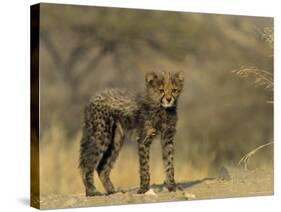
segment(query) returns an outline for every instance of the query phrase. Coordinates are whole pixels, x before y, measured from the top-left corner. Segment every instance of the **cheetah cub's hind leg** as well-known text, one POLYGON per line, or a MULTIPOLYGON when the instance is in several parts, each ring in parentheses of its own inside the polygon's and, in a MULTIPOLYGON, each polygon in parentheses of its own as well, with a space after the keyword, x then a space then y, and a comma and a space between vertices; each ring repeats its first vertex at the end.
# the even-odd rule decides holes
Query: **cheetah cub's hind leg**
POLYGON ((83 137, 81 141, 80 150, 80 168, 82 176, 83 183, 85 187, 86 196, 92 196, 99 195, 102 193, 97 192, 94 183, 94 177, 93 179, 94 172, 104 155, 106 151, 110 145, 112 132, 111 131, 110 125, 105 125, 106 121, 103 120, 102 124, 98 125, 87 121, 83 131, 83 137))
POLYGON ((100 179, 107 193, 107 194, 111 194, 115 192, 115 191, 114 187, 110 179, 110 173, 117 158, 123 143, 124 139, 124 133, 121 125, 118 121, 113 127, 112 134, 112 138, 111 143, 108 148, 104 154, 97 167, 97 171, 100 179))
POLYGON ((83 182, 85 189, 86 196, 91 196, 100 195, 101 193, 97 191, 96 192, 96 188, 94 184, 94 179, 93 177, 95 168, 103 153, 96 147, 98 147, 95 142, 92 136, 83 136, 81 143, 80 150, 80 168, 83 182))
POLYGON ((95 186, 94 185, 94 179, 93 177, 95 168, 96 168, 99 162, 105 153, 106 147, 107 145, 104 143, 109 143, 109 139, 105 138, 104 137, 103 142, 101 140, 97 140, 97 137, 91 136, 89 136, 88 139, 83 138, 81 143, 82 143, 80 148, 80 168, 82 176, 83 183, 85 187, 86 196, 90 196, 101 195, 101 193, 97 191, 95 186), (99 144, 103 143, 103 145, 99 144))

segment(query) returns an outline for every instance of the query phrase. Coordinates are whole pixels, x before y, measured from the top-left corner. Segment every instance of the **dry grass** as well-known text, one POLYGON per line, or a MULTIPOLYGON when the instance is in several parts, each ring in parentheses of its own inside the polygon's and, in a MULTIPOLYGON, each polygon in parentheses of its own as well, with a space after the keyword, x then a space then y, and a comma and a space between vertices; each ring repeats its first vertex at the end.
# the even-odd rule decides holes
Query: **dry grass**
POLYGON ((273 74, 268 71, 260 69, 254 67, 250 67, 246 68, 243 67, 237 70, 233 70, 234 73, 243 78, 249 77, 253 77, 254 79, 254 84, 257 86, 261 86, 268 90, 273 91, 274 86, 273 75, 273 74))
POLYGON ((269 26, 271 27, 266 27, 262 29, 259 33, 261 37, 261 39, 265 41, 271 48, 274 48, 274 31, 273 26, 269 26))
MULTIPOLYGON (((235 70, 231 71, 235 73, 239 76, 243 78, 251 77, 254 78, 254 85, 259 86, 263 87, 268 90, 273 91, 274 89, 274 76, 272 72, 254 67, 241 67, 241 68, 237 70, 235 70)), ((263 41, 272 49, 274 48, 274 35, 273 26, 269 27, 266 27, 261 30, 258 31, 258 34, 263 41)), ((268 103, 273 103, 273 101, 268 101, 268 103)), ((270 55, 271 58, 274 55, 270 55)))
MULTIPOLYGON (((40 190, 41 194, 82 194, 84 191, 78 167, 79 147, 80 134, 76 135, 73 141, 69 140, 66 140, 67 137, 60 126, 54 126, 50 131, 42 136, 40 146, 40 190)), ((111 174, 111 178, 116 188, 121 187, 133 187, 138 186, 139 181, 138 170, 138 158, 135 144, 132 140, 131 145, 129 141, 123 147, 113 170, 111 174)), ((202 165, 199 170, 186 160, 186 155, 176 154, 175 159, 175 165, 176 181, 184 181, 204 178, 204 177, 208 176, 209 168, 207 164, 202 161, 202 165)), ((160 144, 157 140, 152 144, 151 153, 151 158, 150 162, 151 168, 151 183, 163 183, 165 174, 164 176, 161 154, 160 144)), ((100 191, 104 191, 104 190, 96 174, 95 175, 95 182, 97 187, 100 191)))
POLYGON ((272 140, 271 142, 269 142, 258 147, 254 149, 242 157, 239 161, 237 165, 238 166, 242 166, 243 164, 244 169, 247 170, 248 170, 248 165, 250 160, 253 155, 254 155, 260 150, 264 148, 274 144, 272 140))
MULTIPOLYGON (((260 86, 266 88, 264 89, 269 90, 273 92, 274 88, 274 74, 266 70, 259 69, 255 67, 250 67, 246 68, 242 67, 242 68, 232 71, 235 73, 239 76, 243 78, 249 77, 253 77, 254 79, 254 83, 256 86, 260 86)), ((258 31, 258 33, 261 38, 269 47, 273 49, 274 47, 274 35, 273 26, 271 27, 266 27, 261 30, 258 31)), ((247 171, 249 162, 253 155, 254 155, 260 150, 264 148, 274 144, 273 141, 272 141, 265 144, 259 146, 248 153, 241 158, 238 163, 237 166, 243 166, 247 171)), ((267 101, 267 103, 272 103, 273 105, 274 101, 267 101)), ((272 56, 273 58, 273 55, 269 55, 272 56)))

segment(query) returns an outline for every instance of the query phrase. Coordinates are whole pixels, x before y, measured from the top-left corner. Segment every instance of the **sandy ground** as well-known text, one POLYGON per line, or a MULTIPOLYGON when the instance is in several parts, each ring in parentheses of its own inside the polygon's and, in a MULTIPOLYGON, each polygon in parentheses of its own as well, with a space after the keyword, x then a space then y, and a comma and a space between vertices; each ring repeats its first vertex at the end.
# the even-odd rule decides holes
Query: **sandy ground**
POLYGON ((219 170, 217 176, 212 178, 199 179, 194 181, 182 182, 178 182, 178 185, 184 190, 179 190, 175 192, 168 192, 163 185, 152 185, 150 190, 145 194, 136 194, 137 188, 122 189, 126 191, 123 193, 119 192, 111 195, 106 195, 91 197, 85 197, 84 194, 68 195, 47 195, 42 194, 40 200, 40 208, 44 209, 55 208, 80 207, 97 206, 123 204, 144 203, 161 202, 187 200, 194 200, 214 198, 221 198, 264 195, 273 195, 274 191, 273 176, 273 170, 269 170, 259 169, 247 171, 241 168, 226 168, 224 167, 219 170))

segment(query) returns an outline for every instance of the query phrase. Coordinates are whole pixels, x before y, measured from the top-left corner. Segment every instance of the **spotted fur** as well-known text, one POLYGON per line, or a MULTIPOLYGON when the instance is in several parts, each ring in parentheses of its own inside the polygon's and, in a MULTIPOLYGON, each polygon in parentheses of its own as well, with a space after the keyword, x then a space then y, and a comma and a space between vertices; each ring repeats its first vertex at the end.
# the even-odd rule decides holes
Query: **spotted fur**
POLYGON ((177 114, 176 110, 177 106, 178 98, 183 88, 183 76, 181 72, 173 73, 168 72, 158 73, 151 72, 146 75, 146 92, 142 94, 132 94, 128 92, 117 90, 108 90, 101 93, 94 97, 86 107, 84 120, 83 135, 80 146, 80 167, 87 197, 99 194, 96 190, 93 180, 93 172, 96 170, 106 191, 109 194, 115 192, 114 187, 110 179, 110 172, 117 158, 127 132, 134 129, 138 132, 137 142, 138 146, 140 181, 140 187, 137 193, 145 193, 149 188, 150 183, 149 164, 149 152, 150 146, 155 136, 159 135, 161 137, 162 155, 164 163, 166 178, 165 184, 170 191, 175 191, 176 187, 174 177, 174 168, 173 164, 174 150, 174 136, 176 132, 177 114))

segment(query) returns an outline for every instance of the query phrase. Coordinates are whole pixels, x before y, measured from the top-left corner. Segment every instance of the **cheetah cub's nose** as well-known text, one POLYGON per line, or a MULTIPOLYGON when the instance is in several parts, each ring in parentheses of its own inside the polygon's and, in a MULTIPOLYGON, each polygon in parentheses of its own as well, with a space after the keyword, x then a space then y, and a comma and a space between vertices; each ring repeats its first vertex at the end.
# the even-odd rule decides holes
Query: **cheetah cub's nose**
POLYGON ((168 97, 166 98, 167 102, 171 102, 172 98, 170 97, 168 97))

